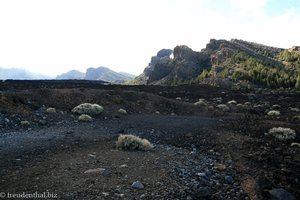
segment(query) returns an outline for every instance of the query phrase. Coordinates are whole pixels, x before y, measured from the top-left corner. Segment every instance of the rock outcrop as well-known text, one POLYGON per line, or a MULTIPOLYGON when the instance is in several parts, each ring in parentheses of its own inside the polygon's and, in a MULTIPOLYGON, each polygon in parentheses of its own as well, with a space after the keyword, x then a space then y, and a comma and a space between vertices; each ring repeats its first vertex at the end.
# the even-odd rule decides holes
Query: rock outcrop
POLYGON ((300 48, 296 46, 288 50, 263 45, 251 42, 235 39, 229 41, 225 40, 219 40, 211 39, 204 49, 199 52, 195 51, 184 45, 176 46, 173 51, 164 49, 158 52, 157 55, 152 57, 151 61, 142 74, 133 81, 136 84, 151 84, 174 85, 185 83, 206 83, 216 85, 220 84, 230 86, 234 83, 244 84, 245 86, 251 84, 258 84, 269 87, 295 87, 297 79, 300 87, 300 74, 296 74, 287 81, 285 77, 290 76, 300 65, 300 56, 298 53, 300 48))
POLYGON ((211 66, 210 63, 210 58, 208 53, 202 52, 198 52, 194 51, 190 48, 184 45, 180 46, 176 46, 173 51, 169 49, 164 49, 159 51, 156 56, 151 57, 151 61, 144 71, 140 76, 136 77, 135 81, 139 84, 163 84, 175 80, 186 80, 192 78, 194 78, 205 69, 211 66), (170 55, 173 53, 173 56, 170 55))
MULTIPOLYGON (((151 74, 153 74, 154 68, 157 64, 166 64, 172 58, 170 58, 173 52, 171 49, 163 49, 159 51, 156 56, 152 56, 151 59, 150 63, 148 65, 144 70, 142 74, 136 77, 132 84, 148 84, 148 80, 151 74)), ((162 73, 165 74, 166 72, 162 73)), ((163 77, 162 75, 161 77, 163 77)))

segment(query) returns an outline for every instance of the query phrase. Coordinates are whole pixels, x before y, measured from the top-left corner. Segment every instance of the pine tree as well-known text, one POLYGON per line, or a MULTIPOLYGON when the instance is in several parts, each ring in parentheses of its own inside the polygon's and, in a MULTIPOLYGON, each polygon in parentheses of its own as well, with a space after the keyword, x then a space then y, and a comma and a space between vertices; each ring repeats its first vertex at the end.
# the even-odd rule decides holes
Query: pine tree
POLYGON ((295 88, 298 89, 300 89, 300 75, 299 75, 296 80, 295 88))

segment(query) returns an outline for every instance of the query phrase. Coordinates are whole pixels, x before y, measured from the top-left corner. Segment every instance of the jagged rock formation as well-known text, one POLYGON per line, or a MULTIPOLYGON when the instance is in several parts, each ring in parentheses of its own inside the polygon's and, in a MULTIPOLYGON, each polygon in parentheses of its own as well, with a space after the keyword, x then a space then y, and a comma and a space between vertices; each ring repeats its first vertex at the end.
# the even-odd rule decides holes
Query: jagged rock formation
POLYGON ((169 56, 159 57, 159 53, 154 57, 141 75, 134 80, 135 84, 160 84, 173 85, 185 83, 206 83, 216 85, 226 85, 230 86, 233 84, 248 85, 257 85, 276 88, 281 87, 300 87, 300 54, 299 47, 295 47, 286 50, 281 48, 271 47, 251 42, 247 42, 242 40, 233 39, 229 41, 225 40, 219 40, 211 39, 204 49, 199 52, 194 51, 185 45, 175 47, 173 51, 173 58, 169 56))
POLYGON ((170 49, 163 49, 159 51, 156 56, 152 56, 151 60, 147 67, 144 69, 143 73, 135 78, 136 79, 132 81, 131 84, 147 84, 148 82, 149 76, 153 73, 154 69, 155 66, 160 63, 166 63, 169 61, 171 54, 172 56, 173 51, 170 49))

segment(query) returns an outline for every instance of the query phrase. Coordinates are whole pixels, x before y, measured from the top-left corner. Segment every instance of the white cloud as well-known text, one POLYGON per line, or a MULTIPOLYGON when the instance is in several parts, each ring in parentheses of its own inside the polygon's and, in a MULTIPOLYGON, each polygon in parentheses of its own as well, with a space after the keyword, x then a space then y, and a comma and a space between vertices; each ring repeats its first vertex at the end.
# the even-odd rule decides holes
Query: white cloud
POLYGON ((233 8, 238 9, 236 10, 240 13, 239 14, 256 16, 260 15, 265 12, 264 11, 266 7, 267 3, 267 0, 230 0, 230 2, 233 8))
POLYGON ((0 66, 13 67, 25 67, 40 73, 53 74, 58 74, 74 68, 83 71, 89 67, 107 66, 117 71, 125 71, 137 74, 141 73, 150 60, 151 56, 155 55, 161 48, 173 48, 177 45, 185 44, 196 50, 202 50, 210 38, 223 39, 238 38, 275 46, 286 47, 294 45, 300 45, 300 31, 298 27, 300 22, 300 9, 294 8, 286 11, 280 15, 271 17, 266 14, 265 9, 267 5, 265 0, 170 0, 153 0, 149 1, 135 0, 30 0, 16 0, 0 1, 0 66))

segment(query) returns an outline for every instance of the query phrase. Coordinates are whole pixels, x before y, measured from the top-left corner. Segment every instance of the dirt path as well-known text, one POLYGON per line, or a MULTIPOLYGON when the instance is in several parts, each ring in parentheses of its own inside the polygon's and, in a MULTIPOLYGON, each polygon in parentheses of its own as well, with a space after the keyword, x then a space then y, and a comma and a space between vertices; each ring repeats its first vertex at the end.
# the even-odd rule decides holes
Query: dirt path
POLYGON ((193 196, 195 191, 185 191, 177 173, 179 167, 183 163, 195 159, 200 162, 198 158, 191 157, 191 142, 185 149, 174 147, 172 143, 178 146, 185 146, 185 143, 177 143, 176 139, 188 137, 192 139, 193 135, 201 135, 202 130, 214 130, 218 126, 216 119, 198 116, 168 116, 146 115, 135 115, 110 120, 98 119, 91 123, 84 123, 68 122, 46 128, 21 132, 6 133, 1 135, 1 158, 1 171, 3 187, 1 191, 14 192, 21 192, 50 191, 57 194, 62 199, 114 199, 124 195, 123 199, 139 198, 144 196, 150 198, 182 197, 193 196), (128 133, 147 138, 156 145, 155 151, 145 152, 127 152, 115 150, 115 140, 120 133, 128 133), (87 175, 84 171, 98 167, 106 169, 108 174, 96 178, 95 174, 87 175), (136 180, 142 181, 146 185, 145 190, 139 191, 131 189, 131 183, 136 180), (174 181, 174 177, 178 179, 178 181, 174 181), (181 193, 177 192, 183 189, 181 193), (171 163, 179 161, 179 163, 171 163))

